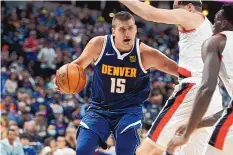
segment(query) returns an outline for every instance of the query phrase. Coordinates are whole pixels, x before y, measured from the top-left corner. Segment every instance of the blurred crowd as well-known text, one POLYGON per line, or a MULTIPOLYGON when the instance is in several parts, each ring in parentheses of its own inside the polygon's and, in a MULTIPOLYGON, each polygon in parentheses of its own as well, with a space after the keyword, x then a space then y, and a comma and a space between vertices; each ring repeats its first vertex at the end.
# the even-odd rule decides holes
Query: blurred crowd
MULTIPOLYGON (((80 8, 69 5, 63 5, 54 3, 44 2, 39 5, 28 1, 26 6, 20 6, 14 7, 3 5, 1 7, 1 106, 1 147, 2 155, 9 153, 22 155, 20 154, 32 155, 36 154, 49 155, 75 154, 76 137, 77 128, 88 106, 90 97, 93 72, 93 64, 86 69, 88 80, 86 87, 81 93, 74 95, 62 95, 55 91, 52 80, 54 78, 56 70, 63 65, 70 62, 78 57, 87 43, 93 36, 111 34, 111 24, 107 23, 102 16, 101 11, 91 10, 87 8, 80 8)), ((138 29, 138 36, 142 41, 151 46, 158 49, 174 60, 178 62, 178 49, 177 44, 178 38, 176 29, 171 26, 162 26, 158 24, 150 23, 136 17, 138 29)), ((151 72, 151 92, 149 97, 145 102, 143 106, 145 117, 142 136, 145 134, 172 92, 177 79, 155 70, 151 72)), ((114 155, 114 139, 110 136, 107 142, 108 146, 107 150, 99 149, 95 155, 108 154, 114 155)), ((229 98, 223 88, 222 90, 226 103, 229 98)))

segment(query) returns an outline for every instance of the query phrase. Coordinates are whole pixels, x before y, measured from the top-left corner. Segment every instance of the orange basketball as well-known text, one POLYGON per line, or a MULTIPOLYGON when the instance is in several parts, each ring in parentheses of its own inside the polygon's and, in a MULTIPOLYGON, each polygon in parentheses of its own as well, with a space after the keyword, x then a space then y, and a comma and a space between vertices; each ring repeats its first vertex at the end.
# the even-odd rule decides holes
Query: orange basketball
POLYGON ((56 83, 59 88, 63 93, 70 94, 79 93, 85 87, 86 81, 86 76, 85 72, 79 65, 75 64, 66 64, 59 68, 56 73, 56 83))

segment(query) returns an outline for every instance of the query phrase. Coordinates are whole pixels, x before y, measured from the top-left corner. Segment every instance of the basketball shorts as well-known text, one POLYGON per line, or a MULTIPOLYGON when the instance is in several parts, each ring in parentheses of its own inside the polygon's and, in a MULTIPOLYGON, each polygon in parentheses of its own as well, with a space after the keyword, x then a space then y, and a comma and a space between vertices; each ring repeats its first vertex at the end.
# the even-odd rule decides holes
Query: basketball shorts
MULTIPOLYGON (((166 150, 167 145, 173 136, 176 130, 179 126, 188 122, 192 109, 196 95, 200 87, 201 86, 193 83, 182 83, 177 85, 176 86, 174 91, 171 96, 167 101, 165 105, 153 123, 151 129, 149 130, 147 140, 157 147, 163 150, 166 150)), ((210 128, 206 128, 198 130, 193 136, 188 144, 181 149, 182 153, 179 154, 190 155, 200 155, 199 150, 203 151, 207 144, 212 130, 214 130, 210 128)), ((218 87, 213 96, 209 107, 205 115, 205 116, 209 116, 216 113, 222 109, 222 97, 220 93, 218 87)))
POLYGON ((216 124, 210 139, 209 141, 209 145, 205 154, 206 155, 233 155, 233 107, 229 107, 231 108, 226 109, 220 120, 216 124))

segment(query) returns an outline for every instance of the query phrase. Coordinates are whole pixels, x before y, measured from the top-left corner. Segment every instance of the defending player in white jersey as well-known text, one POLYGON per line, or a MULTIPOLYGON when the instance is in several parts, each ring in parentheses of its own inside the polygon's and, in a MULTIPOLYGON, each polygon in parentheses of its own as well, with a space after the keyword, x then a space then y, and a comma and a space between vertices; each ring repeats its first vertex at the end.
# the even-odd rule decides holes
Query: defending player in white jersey
MULTIPOLYGON (((182 124, 187 122, 192 110, 194 99, 201 84, 202 72, 204 66, 201 55, 201 44, 212 35, 212 26, 208 19, 203 15, 201 13, 202 9, 202 5, 201 1, 175 1, 173 10, 155 8, 142 2, 136 0, 134 1, 120 1, 136 14, 149 21, 178 25, 180 39, 179 44, 180 49, 179 58, 179 67, 180 80, 173 93, 160 113, 154 122, 150 130, 147 138, 137 150, 137 155, 161 155, 166 150, 168 142, 170 141, 178 127, 182 124)), ((211 130, 207 128, 197 131, 192 137, 192 141, 182 148, 178 154, 183 155, 200 155, 200 151, 204 149, 207 144, 211 130)), ((222 108, 220 104, 222 100, 221 94, 217 88, 212 98, 214 102, 211 104, 205 116, 209 116, 215 113, 222 108)))
MULTIPOLYGON (((209 39, 205 41, 202 48, 202 52, 204 64, 204 68, 203 72, 202 83, 197 95, 195 99, 193 110, 187 126, 181 126, 177 132, 177 135, 170 142, 168 148, 170 151, 181 145, 186 143, 195 129, 197 128, 214 125, 217 121, 221 115, 221 112, 218 113, 201 121, 209 105, 217 84, 218 80, 218 75, 223 82, 229 95, 233 98, 233 15, 233 4, 226 4, 222 6, 220 11, 216 14, 214 24, 213 30, 215 35, 209 39)), ((229 155, 233 154, 232 148, 233 146, 233 101, 229 106, 227 110, 224 111, 221 118, 216 125, 209 142, 209 147, 208 145, 207 151, 203 151, 205 155, 229 155)))

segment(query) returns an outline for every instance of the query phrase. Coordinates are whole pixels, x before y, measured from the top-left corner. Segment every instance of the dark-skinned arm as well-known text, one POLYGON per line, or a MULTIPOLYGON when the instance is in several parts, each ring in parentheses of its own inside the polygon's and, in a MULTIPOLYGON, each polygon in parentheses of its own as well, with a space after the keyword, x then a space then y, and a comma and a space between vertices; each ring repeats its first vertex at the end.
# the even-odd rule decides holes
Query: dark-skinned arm
POLYGON ((185 138, 189 138, 193 132, 198 126, 207 110, 214 92, 218 81, 218 76, 221 64, 220 53, 222 53, 221 41, 223 40, 223 36, 217 35, 215 35, 203 43, 202 50, 203 59, 204 63, 203 76, 201 86, 196 96, 196 97, 191 115, 185 132, 184 135, 185 138))
POLYGON ((222 114, 225 109, 222 110, 217 113, 210 116, 206 117, 199 123, 198 128, 209 127, 213 126, 219 119, 222 115, 222 114))

